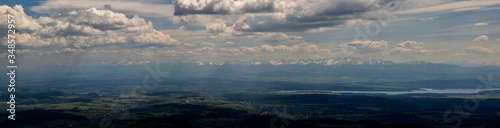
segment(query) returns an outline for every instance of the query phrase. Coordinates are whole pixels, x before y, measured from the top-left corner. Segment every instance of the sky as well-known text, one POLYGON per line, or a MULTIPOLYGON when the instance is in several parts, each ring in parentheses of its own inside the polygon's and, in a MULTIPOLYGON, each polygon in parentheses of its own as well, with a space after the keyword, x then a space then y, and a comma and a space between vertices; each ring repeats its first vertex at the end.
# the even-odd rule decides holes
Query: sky
MULTIPOLYGON (((35 1, 0 1, 0 27, 2 42, 6 42, 7 14, 16 15, 16 53, 19 65, 30 67, 49 65, 67 65, 72 66, 95 65, 124 65, 157 62, 198 62, 206 64, 225 62, 252 63, 264 61, 318 59, 353 57, 388 60, 396 62, 419 61, 465 65, 500 65, 500 0, 326 0, 173 0, 57 0, 35 1)), ((8 54, 2 52, 1 56, 5 58, 8 54)), ((1 44, 6 47, 6 43, 1 44)))

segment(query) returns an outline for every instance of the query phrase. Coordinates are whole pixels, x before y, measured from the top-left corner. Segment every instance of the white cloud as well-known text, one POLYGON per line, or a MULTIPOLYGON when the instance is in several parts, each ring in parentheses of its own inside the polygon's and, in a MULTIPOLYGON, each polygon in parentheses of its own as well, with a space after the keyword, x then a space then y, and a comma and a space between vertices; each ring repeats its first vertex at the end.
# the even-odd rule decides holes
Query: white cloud
POLYGON ((132 37, 134 38, 134 42, 136 42, 136 45, 144 45, 148 46, 149 45, 158 46, 163 47, 161 46, 174 45, 180 45, 180 43, 176 40, 172 38, 168 35, 163 33, 164 32, 157 31, 155 31, 151 33, 141 33, 140 35, 132 37))
POLYGON ((488 48, 483 47, 479 46, 470 46, 472 47, 468 47, 464 50, 468 53, 473 54, 486 54, 497 53, 500 49, 498 46, 496 46, 488 48))
POLYGON ((344 47, 345 47, 351 51, 352 50, 359 53, 371 53, 380 52, 386 50, 388 46, 387 42, 383 40, 379 41, 365 41, 357 40, 359 41, 354 41, 346 43, 344 47))
POLYGON ((489 24, 486 22, 482 22, 478 23, 475 23, 475 26, 487 26, 489 24))
POLYGON ((478 37, 473 40, 474 42, 481 41, 485 41, 489 40, 488 36, 484 35, 482 35, 478 37))
POLYGON ((234 45, 235 43, 236 42, 228 41, 224 44, 229 45, 234 45))
POLYGON ((198 53, 199 55, 199 52, 205 52, 214 50, 214 48, 209 46, 205 46, 200 48, 194 49, 193 48, 191 52, 190 50, 190 53, 198 53))
POLYGON ((207 42, 202 42, 201 46, 202 45, 203 46, 214 47, 217 45, 215 43, 207 42))
POLYGON ((36 31, 36 35, 37 34, 44 37, 48 37, 67 36, 89 36, 95 34, 104 34, 104 32, 91 26, 85 25, 80 25, 67 22, 57 21, 56 21, 53 26, 47 26, 42 29, 38 31, 36 31))
POLYGON ((207 15, 203 15, 197 14, 195 15, 189 15, 175 16, 171 18, 172 23, 175 24, 185 24, 202 26, 206 26, 214 24, 228 23, 232 23, 230 21, 234 19, 232 18, 238 18, 233 16, 229 16, 207 15))
POLYGON ((174 10, 174 5, 170 4, 165 4, 152 1, 146 1, 124 0, 104 0, 106 1, 100 0, 49 0, 45 1, 41 1, 41 5, 31 7, 30 10, 38 13, 42 13, 52 15, 56 15, 60 13, 66 13, 75 10, 79 10, 91 8, 94 8, 107 10, 111 10, 129 15, 138 15, 148 17, 169 17, 173 16, 174 10))
POLYGON ((453 10, 457 11, 464 10, 478 9, 482 7, 500 4, 500 1, 488 0, 476 0, 472 1, 461 1, 448 3, 436 5, 434 6, 419 8, 414 9, 406 10, 395 12, 395 14, 407 14, 424 13, 437 12, 442 11, 453 10))
MULTIPOLYGON (((47 38, 41 37, 37 35, 25 34, 16 34, 17 40, 16 39, 17 44, 21 45, 22 46, 32 47, 36 47, 55 46, 59 46, 64 47, 68 45, 67 43, 67 39, 63 37, 58 38, 52 37, 54 38, 47 38)), ((5 41, 5 38, 4 39, 5 41)))
POLYGON ((109 30, 119 30, 131 32, 133 31, 146 32, 151 32, 153 28, 151 27, 151 23, 146 22, 144 19, 137 16, 135 16, 131 19, 127 18, 124 14, 115 12, 108 10, 99 10, 95 8, 88 9, 68 12, 67 15, 58 16, 54 16, 53 19, 58 20, 56 21, 66 22, 78 25, 85 25, 97 29, 104 31, 109 30))
POLYGON ((259 36, 260 37, 256 39, 255 42, 275 43, 293 43, 304 42, 305 40, 300 36, 291 35, 287 35, 284 33, 263 33, 263 34, 259 36))
POLYGON ((206 31, 209 33, 223 33, 227 28, 226 24, 224 23, 213 23, 215 24, 207 25, 206 27, 206 31))
POLYGON ((0 25, 1 23, 0 29, 2 32, 7 31, 8 28, 7 23, 8 14, 15 16, 15 26, 18 31, 34 31, 39 29, 42 28, 38 23, 37 21, 32 18, 32 17, 27 15, 24 11, 24 9, 21 5, 17 5, 13 7, 12 8, 6 5, 2 5, 1 7, 0 5, 0 25))
POLYGON ((423 49, 421 45, 425 44, 423 42, 409 41, 404 41, 406 42, 399 43, 395 48, 391 49, 391 54, 411 53, 415 53, 418 54, 432 52, 429 50, 423 49))
POLYGON ((240 62, 246 62, 268 60, 293 60, 313 58, 318 58, 331 57, 332 54, 330 50, 321 47, 313 43, 304 42, 304 43, 292 45, 270 45, 246 46, 235 47, 217 48, 216 50, 220 58, 218 59, 229 60, 237 60, 240 62))
MULTIPOLYGON (((63 48, 86 48, 105 47, 114 45, 118 45, 135 48, 140 47, 153 47, 151 46, 162 47, 172 45, 181 45, 178 41, 172 38, 168 35, 162 32, 155 30, 151 22, 146 22, 143 18, 136 16, 130 19, 123 14, 107 10, 100 10, 93 8, 89 9, 73 11, 63 14, 50 17, 41 17, 37 20, 35 20, 30 17, 24 16, 25 20, 17 20, 17 24, 21 24, 21 29, 23 24, 34 24, 38 25, 37 21, 43 22, 43 25, 36 29, 32 29, 32 31, 28 33, 24 33, 16 35, 23 38, 18 38, 18 44, 30 47, 42 47, 51 46, 63 48)), ((7 10, 11 7, 1 5, 0 10, 7 10)), ((22 11, 22 7, 17 5, 17 11, 22 11)), ((18 12, 20 17, 21 16, 25 15, 24 12, 18 12)))
POLYGON ((326 49, 322 49, 314 43, 308 43, 307 42, 303 43, 289 46, 287 45, 279 45, 275 46, 267 45, 254 46, 252 47, 244 46, 237 48, 221 48, 220 50, 227 52, 234 53, 240 52, 249 53, 261 53, 265 52, 270 53, 276 52, 283 53, 299 53, 303 54, 308 53, 319 53, 324 51, 328 51, 326 49))
POLYGON ((35 20, 40 24, 42 24, 55 23, 56 21, 50 17, 40 17, 37 19, 35 20))
POLYGON ((484 7, 467 7, 463 8, 453 9, 452 11, 456 12, 463 11, 464 11, 479 10, 483 8, 484 7))

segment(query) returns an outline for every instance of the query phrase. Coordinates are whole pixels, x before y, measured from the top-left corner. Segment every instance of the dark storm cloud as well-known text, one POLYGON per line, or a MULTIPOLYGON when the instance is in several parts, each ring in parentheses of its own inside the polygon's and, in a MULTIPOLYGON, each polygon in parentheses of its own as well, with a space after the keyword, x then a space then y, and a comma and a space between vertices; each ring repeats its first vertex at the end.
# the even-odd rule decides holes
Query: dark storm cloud
POLYGON ((209 15, 226 14, 246 14, 242 18, 235 22, 234 26, 235 30, 251 32, 274 32, 297 31, 305 31, 325 27, 344 25, 351 20, 357 20, 362 21, 371 20, 375 20, 392 16, 386 9, 396 6, 400 2, 393 0, 381 0, 377 1, 369 0, 299 0, 292 1, 284 0, 242 0, 238 1, 230 0, 208 0, 204 1, 188 0, 179 0, 175 2, 175 15, 205 14, 209 15))

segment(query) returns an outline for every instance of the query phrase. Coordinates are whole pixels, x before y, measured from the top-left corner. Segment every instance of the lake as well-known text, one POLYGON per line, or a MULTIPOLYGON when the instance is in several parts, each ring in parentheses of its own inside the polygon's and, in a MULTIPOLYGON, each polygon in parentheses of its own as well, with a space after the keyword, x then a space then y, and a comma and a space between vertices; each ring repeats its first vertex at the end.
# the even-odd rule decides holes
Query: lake
POLYGON ((405 91, 340 91, 320 90, 299 90, 283 91, 279 91, 282 92, 286 93, 305 92, 314 92, 333 93, 344 93, 363 94, 381 94, 392 95, 411 94, 423 94, 427 93, 442 94, 473 94, 485 91, 489 91, 500 90, 500 88, 480 89, 442 89, 444 90, 434 89, 420 88, 419 90, 405 91))

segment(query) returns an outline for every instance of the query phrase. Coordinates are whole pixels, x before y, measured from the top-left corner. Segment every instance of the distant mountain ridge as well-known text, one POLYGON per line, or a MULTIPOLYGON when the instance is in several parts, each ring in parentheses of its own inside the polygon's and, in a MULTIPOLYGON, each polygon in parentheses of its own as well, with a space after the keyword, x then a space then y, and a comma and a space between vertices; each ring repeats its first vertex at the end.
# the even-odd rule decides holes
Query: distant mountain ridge
MULTIPOLYGON (((488 77, 492 75, 492 81, 500 81, 500 67, 496 66, 468 67, 462 67, 457 65, 438 63, 434 63, 423 61, 413 61, 398 63, 387 60, 363 58, 330 58, 328 59, 280 60, 257 60, 248 62, 234 61, 197 61, 189 60, 157 63, 153 62, 138 64, 97 65, 89 66, 58 66, 54 65, 42 66, 32 69, 26 69, 20 70, 21 78, 26 81, 31 80, 49 80, 63 82, 68 78, 95 78, 100 80, 95 82, 101 82, 106 81, 113 84, 121 84, 115 81, 120 79, 121 83, 132 82, 141 82, 142 78, 149 73, 145 68, 150 67, 151 69, 170 73, 168 77, 175 81, 179 79, 210 79, 215 80, 219 79, 230 80, 280 81, 289 81, 294 80, 303 82, 303 79, 308 79, 315 82, 348 81, 380 82, 384 81, 414 81, 431 80, 439 82, 445 80, 453 81, 452 83, 466 83, 479 77, 488 77)), ((72 79, 66 82, 74 82, 74 79, 72 79)))
POLYGON ((314 59, 292 60, 286 60, 282 59, 278 60, 255 60, 250 62, 232 61, 203 61, 195 60, 187 63, 191 63, 199 65, 220 65, 218 66, 227 65, 263 65, 267 64, 274 65, 302 65, 315 64, 328 66, 337 65, 393 65, 402 64, 411 65, 426 64, 430 64, 430 62, 422 61, 412 61, 401 63, 396 63, 392 61, 388 60, 377 59, 365 58, 331 58, 327 59, 314 59))

